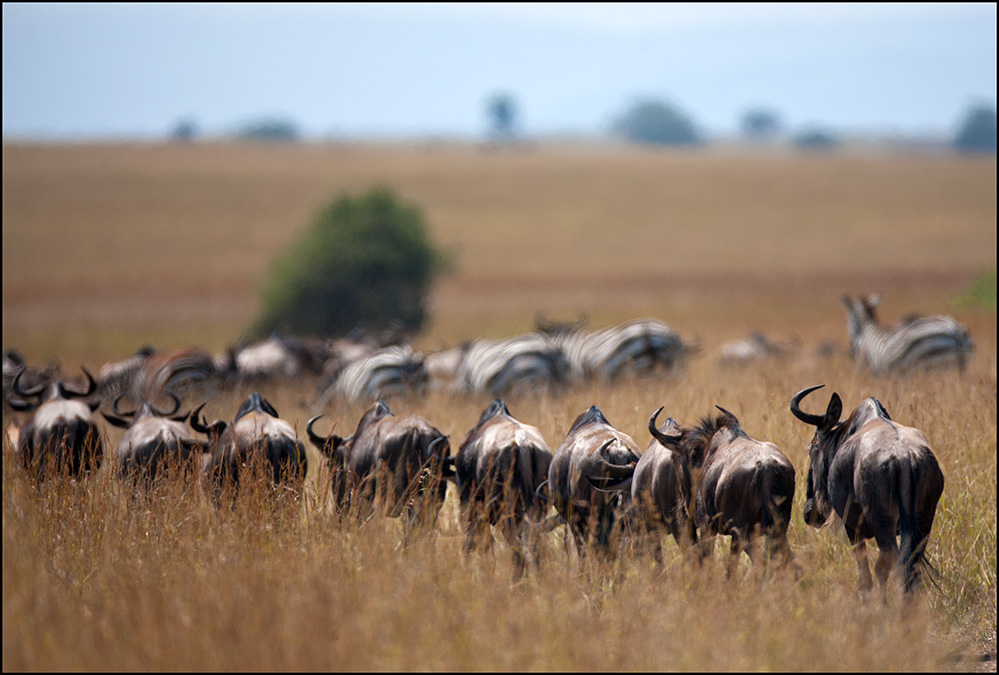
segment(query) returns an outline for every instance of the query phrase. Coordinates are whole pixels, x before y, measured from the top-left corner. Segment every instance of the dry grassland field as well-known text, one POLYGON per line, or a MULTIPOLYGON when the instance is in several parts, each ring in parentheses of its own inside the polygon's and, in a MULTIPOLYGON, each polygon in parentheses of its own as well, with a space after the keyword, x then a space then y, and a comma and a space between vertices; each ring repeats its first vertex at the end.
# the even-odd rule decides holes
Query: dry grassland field
MULTIPOLYGON (((497 533, 494 551, 464 555, 453 488, 435 528, 419 532, 404 548, 400 521, 387 518, 340 522, 323 487, 327 472, 312 449, 305 494, 289 507, 250 491, 229 510, 216 511, 198 481, 173 481, 143 493, 105 467, 80 481, 30 482, 5 439, 3 458, 3 670, 670 670, 919 670, 996 671, 996 309, 958 301, 996 262, 996 158, 842 154, 812 155, 658 151, 603 146, 486 148, 463 145, 3 145, 3 343, 39 367, 54 358, 71 374, 128 356, 145 343, 163 349, 194 345, 218 354, 239 339, 258 311, 258 294, 275 256, 290 246, 331 199, 383 185, 422 211, 435 244, 452 252, 456 265, 432 290, 429 325, 412 343, 426 352, 479 337, 511 337, 530 331, 538 314, 569 321, 584 313, 594 328, 644 316, 660 319, 701 348, 679 372, 507 397, 513 415, 538 427, 554 451, 577 416, 593 404, 644 449, 651 440, 645 424, 657 407, 688 426, 722 406, 736 414, 749 435, 780 446, 796 468, 796 485, 789 539, 799 573, 763 573, 744 556, 731 580, 725 576, 726 542, 700 567, 664 537, 662 567, 620 538, 610 559, 577 556, 561 527, 544 536, 538 566, 514 582, 510 550, 497 533), (868 396, 877 396, 895 420, 925 432, 947 480, 926 552, 940 576, 908 602, 898 592, 858 594, 856 566, 839 520, 815 530, 802 520, 811 428, 789 414, 789 397, 806 386, 825 383, 808 408, 823 408, 836 390, 848 412, 868 396), (882 322, 893 323, 911 313, 952 315, 968 327, 976 347, 967 368, 878 378, 859 371, 849 359, 841 295, 880 292, 882 322), (787 360, 735 367, 718 363, 719 346, 756 330, 801 343, 799 354, 787 360)), ((389 400, 396 414, 418 412, 450 436, 454 453, 490 398, 434 392, 389 400)), ((302 434, 307 418, 322 411, 344 436, 352 432, 367 405, 335 401, 319 411, 312 402, 315 380, 263 384, 261 391, 302 434)), ((231 418, 247 390, 207 396, 207 418, 231 418)), ((108 425, 109 448, 122 434, 108 425)))

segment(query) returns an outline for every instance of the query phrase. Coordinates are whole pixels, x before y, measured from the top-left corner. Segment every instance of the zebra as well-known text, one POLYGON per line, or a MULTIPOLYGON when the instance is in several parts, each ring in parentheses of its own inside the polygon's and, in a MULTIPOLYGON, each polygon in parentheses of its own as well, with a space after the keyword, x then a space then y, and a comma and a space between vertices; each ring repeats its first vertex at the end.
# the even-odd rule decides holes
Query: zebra
POLYGON ((896 326, 884 326, 879 323, 874 310, 882 300, 881 293, 855 299, 844 293, 841 300, 847 312, 847 327, 851 355, 859 366, 866 366, 874 375, 904 371, 914 368, 956 364, 962 372, 973 349, 973 344, 966 328, 951 317, 939 315, 930 317, 908 317, 896 326))
POLYGON ((352 402, 373 401, 377 399, 426 389, 429 378, 421 356, 408 345, 394 345, 379 349, 346 365, 331 383, 321 383, 317 398, 317 406, 324 406, 334 397, 352 402))
POLYGON ((627 372, 643 374, 653 371, 660 364, 668 371, 680 366, 688 354, 697 348, 685 344, 672 328, 663 322, 650 318, 639 318, 618 325, 591 331, 572 324, 568 329, 555 331, 552 336, 564 351, 567 356, 572 377, 576 379, 594 378, 607 381, 613 381, 627 372))
POLYGON ((534 332, 508 339, 481 338, 470 343, 465 351, 455 376, 454 390, 467 393, 486 393, 495 398, 500 398, 526 389, 556 386, 565 382, 568 371, 568 362, 564 353, 551 337, 537 332, 534 332))

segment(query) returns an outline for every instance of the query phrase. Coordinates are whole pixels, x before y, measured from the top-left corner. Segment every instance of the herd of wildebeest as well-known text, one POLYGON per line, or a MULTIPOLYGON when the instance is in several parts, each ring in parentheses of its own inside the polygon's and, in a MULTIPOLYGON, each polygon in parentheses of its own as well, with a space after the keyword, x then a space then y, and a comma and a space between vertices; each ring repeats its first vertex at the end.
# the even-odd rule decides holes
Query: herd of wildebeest
MULTIPOLYGON (((709 553, 715 536, 731 536, 730 573, 741 551, 778 566, 793 561, 787 538, 795 487, 795 468, 775 444, 749 437, 734 414, 718 406, 690 427, 652 412, 647 425, 652 440, 643 451, 633 438, 613 426, 596 405, 579 414, 553 453, 538 429, 514 417, 503 398, 529 389, 565 387, 586 379, 612 381, 624 374, 677 368, 699 347, 684 342, 669 326, 649 318, 597 330, 586 329, 585 321, 557 324, 539 320, 535 332, 508 340, 486 339, 419 355, 397 334, 357 334, 332 341, 273 336, 257 343, 236 345, 217 357, 195 347, 162 352, 146 347, 124 360, 103 366, 96 378, 84 367, 85 384, 60 372, 59 366, 29 367, 15 350, 3 351, 4 430, 30 478, 42 482, 55 471, 79 478, 99 466, 105 454, 104 422, 125 429, 114 456, 122 475, 144 484, 177 469, 200 476, 219 509, 249 480, 264 481, 282 494, 297 494, 307 474, 307 453, 294 428, 257 390, 248 396, 232 417, 208 422, 205 402, 182 414, 181 394, 196 398, 236 383, 262 386, 312 373, 317 384, 312 403, 317 412, 336 400, 372 402, 350 436, 316 430, 322 413, 305 424, 307 438, 328 464, 332 502, 342 512, 402 515, 410 533, 436 521, 449 481, 456 486, 467 552, 489 544, 495 526, 510 545, 518 577, 535 558, 541 533, 564 524, 580 555, 589 550, 609 553, 615 532, 625 527, 660 562, 664 531, 699 561, 709 553), (383 399, 402 391, 425 391, 428 387, 459 393, 483 393, 494 399, 452 454, 449 435, 418 414, 395 415, 383 399)), ((864 399, 844 418, 841 397, 832 392, 823 408, 812 394, 821 384, 791 395, 790 413, 815 430, 809 449, 804 521, 818 527, 835 511, 856 554, 861 588, 873 587, 864 541, 874 538, 881 553, 874 570, 882 588, 896 569, 906 591, 917 587, 929 566, 924 554, 945 479, 922 431, 895 422, 877 398, 864 399)), ((877 323, 878 295, 856 299, 844 296, 851 353, 858 365, 876 373, 952 365, 963 369, 973 347, 966 329, 949 317, 910 317, 891 327, 877 323)), ((766 358, 796 347, 755 334, 746 341, 721 348, 719 359, 766 358)))

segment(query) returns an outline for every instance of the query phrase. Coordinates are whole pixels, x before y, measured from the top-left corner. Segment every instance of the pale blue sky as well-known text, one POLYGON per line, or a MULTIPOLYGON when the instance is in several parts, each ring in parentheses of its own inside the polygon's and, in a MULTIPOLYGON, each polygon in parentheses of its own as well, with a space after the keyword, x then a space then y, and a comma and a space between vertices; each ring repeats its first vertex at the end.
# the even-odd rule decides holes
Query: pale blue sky
POLYGON ((748 107, 765 106, 778 111, 789 129, 816 124, 847 132, 952 133, 967 106, 979 102, 996 107, 996 4, 545 4, 185 4, 3 4, 3 134, 5 138, 153 138, 165 136, 181 118, 190 117, 205 134, 222 134, 265 114, 288 118, 309 136, 374 137, 430 136, 481 137, 488 129, 485 100, 496 91, 510 92, 517 103, 519 130, 526 135, 600 134, 638 97, 650 96, 674 102, 708 134, 733 134, 748 107))

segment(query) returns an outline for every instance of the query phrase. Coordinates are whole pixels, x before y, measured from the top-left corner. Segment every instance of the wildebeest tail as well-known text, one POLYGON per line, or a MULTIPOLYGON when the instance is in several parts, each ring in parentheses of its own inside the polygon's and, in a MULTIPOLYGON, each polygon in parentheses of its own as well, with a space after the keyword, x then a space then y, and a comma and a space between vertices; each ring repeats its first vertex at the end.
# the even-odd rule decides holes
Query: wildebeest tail
POLYGON ((793 473, 783 471, 781 466, 766 463, 757 465, 752 484, 752 488, 762 504, 761 525, 764 534, 775 540, 782 540, 786 538, 789 524, 794 493, 794 480, 793 473))
POLYGON ((917 585, 923 571, 930 572, 929 578, 935 583, 934 576, 938 574, 926 557, 925 549, 929 533, 922 532, 919 522, 917 509, 918 489, 920 478, 920 467, 914 462, 909 462, 906 470, 895 461, 890 465, 889 474, 899 509, 900 557, 900 566, 904 573, 903 586, 906 592, 913 590, 917 585))

